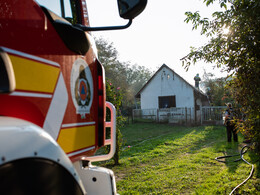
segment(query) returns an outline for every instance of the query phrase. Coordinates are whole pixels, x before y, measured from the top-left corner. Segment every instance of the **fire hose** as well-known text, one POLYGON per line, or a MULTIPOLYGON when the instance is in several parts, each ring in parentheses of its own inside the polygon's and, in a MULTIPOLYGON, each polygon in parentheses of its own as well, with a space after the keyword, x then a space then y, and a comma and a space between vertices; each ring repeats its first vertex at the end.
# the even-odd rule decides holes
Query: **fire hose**
POLYGON ((223 159, 236 156, 240 156, 240 158, 233 161, 234 162, 240 161, 242 159, 246 164, 247 162, 247 164, 252 166, 251 171, 249 175, 243 182, 238 185, 231 191, 229 195, 232 195, 239 187, 245 183, 252 177, 254 170, 254 165, 245 160, 243 156, 247 151, 250 146, 248 145, 244 145, 246 146, 243 146, 240 152, 240 154, 232 155, 224 156, 216 157, 215 160, 217 160, 219 162, 225 163, 227 162, 219 159, 223 159))

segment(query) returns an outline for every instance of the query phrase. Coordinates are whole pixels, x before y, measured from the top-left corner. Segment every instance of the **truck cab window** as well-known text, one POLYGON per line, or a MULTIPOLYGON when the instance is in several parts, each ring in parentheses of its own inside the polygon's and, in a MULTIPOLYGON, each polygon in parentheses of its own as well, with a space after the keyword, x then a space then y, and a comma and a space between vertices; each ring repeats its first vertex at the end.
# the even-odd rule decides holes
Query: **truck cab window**
POLYGON ((42 6, 43 6, 57 15, 65 19, 71 23, 71 24, 75 24, 80 23, 79 20, 76 7, 77 5, 76 0, 35 0, 42 6))

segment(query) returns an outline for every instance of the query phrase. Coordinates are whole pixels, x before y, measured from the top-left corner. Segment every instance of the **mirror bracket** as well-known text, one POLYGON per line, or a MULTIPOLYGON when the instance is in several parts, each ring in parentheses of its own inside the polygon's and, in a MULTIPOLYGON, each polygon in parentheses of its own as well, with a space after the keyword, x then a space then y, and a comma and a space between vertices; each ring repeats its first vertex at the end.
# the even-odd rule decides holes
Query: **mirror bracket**
POLYGON ((92 27, 86 26, 79 24, 74 25, 84 31, 97 31, 112 30, 119 30, 128 28, 132 23, 132 19, 129 19, 128 23, 126 25, 118 26, 113 26, 97 27, 92 27))

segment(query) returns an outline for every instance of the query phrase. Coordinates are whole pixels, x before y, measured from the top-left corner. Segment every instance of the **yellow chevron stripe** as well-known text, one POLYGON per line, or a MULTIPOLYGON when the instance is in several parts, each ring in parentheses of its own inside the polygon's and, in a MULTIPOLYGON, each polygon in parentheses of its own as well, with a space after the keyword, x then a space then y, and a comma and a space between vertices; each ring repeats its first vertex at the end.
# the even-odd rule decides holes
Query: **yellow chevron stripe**
POLYGON ((59 136, 57 141, 58 143, 66 153, 72 152, 80 149, 95 145, 95 126, 87 126, 83 127, 77 127, 66 129, 62 129, 59 136))
POLYGON ((60 71, 58 67, 51 66, 38 62, 9 54, 10 59, 13 65, 15 75, 16 83, 16 89, 20 90, 33 91, 51 93, 54 91, 58 77, 60 71))

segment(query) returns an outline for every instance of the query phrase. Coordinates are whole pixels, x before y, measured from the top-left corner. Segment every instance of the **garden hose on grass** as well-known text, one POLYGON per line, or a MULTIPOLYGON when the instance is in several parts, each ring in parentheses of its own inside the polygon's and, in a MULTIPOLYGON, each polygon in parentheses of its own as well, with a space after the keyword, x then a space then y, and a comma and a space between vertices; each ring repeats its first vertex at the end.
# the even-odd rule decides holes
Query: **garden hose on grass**
POLYGON ((247 163, 247 164, 252 166, 250 174, 243 182, 238 185, 231 191, 229 195, 232 195, 235 191, 237 189, 251 178, 253 174, 254 169, 254 165, 245 160, 243 156, 247 151, 249 147, 249 145, 244 145, 246 146, 243 146, 240 152, 240 154, 232 155, 224 156, 216 157, 215 160, 219 161, 217 162, 221 162, 225 163, 229 161, 224 161, 219 159, 221 159, 228 158, 236 156, 240 156, 240 158, 233 161, 234 162, 236 162, 242 160, 247 163))

